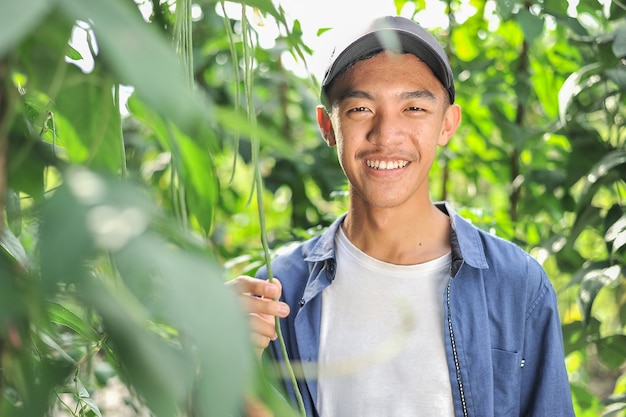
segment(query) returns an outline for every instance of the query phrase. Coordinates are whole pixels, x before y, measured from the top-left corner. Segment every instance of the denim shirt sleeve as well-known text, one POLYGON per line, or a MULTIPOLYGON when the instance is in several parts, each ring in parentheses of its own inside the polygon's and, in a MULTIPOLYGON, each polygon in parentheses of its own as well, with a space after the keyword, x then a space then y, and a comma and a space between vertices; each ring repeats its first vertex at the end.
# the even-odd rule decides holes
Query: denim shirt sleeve
POLYGON ((521 405, 520 416, 574 416, 570 389, 564 361, 564 351, 561 326, 558 311, 556 294, 542 267, 532 260, 529 265, 529 273, 538 275, 540 279, 540 284, 535 296, 528 305, 525 327, 525 332, 523 352, 523 364, 521 386, 521 405))

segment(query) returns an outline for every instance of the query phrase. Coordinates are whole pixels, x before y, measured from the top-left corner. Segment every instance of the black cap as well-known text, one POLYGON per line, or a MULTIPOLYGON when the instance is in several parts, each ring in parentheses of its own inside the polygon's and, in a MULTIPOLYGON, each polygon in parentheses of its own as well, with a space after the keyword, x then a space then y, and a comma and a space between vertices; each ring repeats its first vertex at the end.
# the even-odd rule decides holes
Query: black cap
POLYGON ((387 50, 400 53, 412 53, 423 61, 432 71, 448 92, 451 104, 455 99, 454 77, 446 54, 443 48, 431 34, 412 20, 398 16, 385 16, 373 20, 365 31, 359 33, 335 48, 332 55, 322 83, 322 92, 325 96, 328 87, 335 77, 360 58, 381 50, 387 50))

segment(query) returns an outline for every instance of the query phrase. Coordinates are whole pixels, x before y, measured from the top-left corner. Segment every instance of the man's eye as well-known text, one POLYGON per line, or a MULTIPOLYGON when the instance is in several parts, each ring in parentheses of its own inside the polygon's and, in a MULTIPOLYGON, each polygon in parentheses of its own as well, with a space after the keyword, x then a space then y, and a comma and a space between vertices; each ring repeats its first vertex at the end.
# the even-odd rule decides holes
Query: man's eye
POLYGON ((424 108, 419 107, 415 106, 411 106, 407 108, 407 110, 412 111, 424 111, 424 108))
POLYGON ((362 107, 356 107, 351 110, 353 112, 364 112, 368 110, 368 108, 366 107, 360 106, 362 107))

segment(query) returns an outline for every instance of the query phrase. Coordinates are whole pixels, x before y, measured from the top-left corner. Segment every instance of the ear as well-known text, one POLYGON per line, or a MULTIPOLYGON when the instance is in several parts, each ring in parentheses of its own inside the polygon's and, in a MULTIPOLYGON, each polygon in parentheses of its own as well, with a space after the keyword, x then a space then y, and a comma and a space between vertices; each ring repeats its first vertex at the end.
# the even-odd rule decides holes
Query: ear
POLYGON ((456 131, 461 121, 461 110, 460 106, 456 104, 452 104, 447 108, 445 112, 439 139, 438 145, 443 146, 447 145, 447 144, 456 131))
POLYGON ((335 146, 336 142, 334 132, 330 118, 327 111, 322 105, 316 107, 317 115, 317 120, 320 131, 326 143, 331 147, 335 146))

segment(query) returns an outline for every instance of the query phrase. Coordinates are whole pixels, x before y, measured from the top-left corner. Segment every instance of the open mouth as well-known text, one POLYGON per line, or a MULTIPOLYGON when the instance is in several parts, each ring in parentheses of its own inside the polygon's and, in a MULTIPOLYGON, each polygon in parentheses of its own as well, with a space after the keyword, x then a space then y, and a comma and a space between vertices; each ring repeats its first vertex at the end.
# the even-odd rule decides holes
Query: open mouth
POLYGON ((399 169, 405 167, 410 161, 402 160, 387 161, 381 160, 365 160, 368 167, 379 170, 390 170, 399 169))

